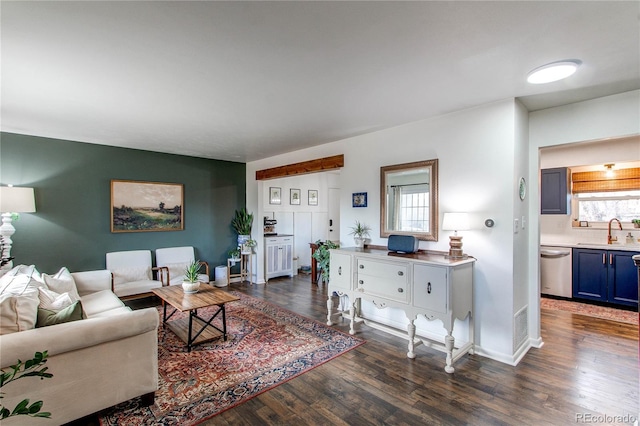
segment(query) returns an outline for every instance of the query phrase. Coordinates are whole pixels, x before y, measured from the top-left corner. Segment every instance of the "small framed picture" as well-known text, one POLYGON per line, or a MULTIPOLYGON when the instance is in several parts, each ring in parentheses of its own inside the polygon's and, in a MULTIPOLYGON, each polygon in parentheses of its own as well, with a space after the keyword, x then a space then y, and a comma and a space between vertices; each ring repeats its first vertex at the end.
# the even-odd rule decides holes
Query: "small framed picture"
POLYGON ((308 205, 318 205, 318 190, 308 190, 308 205))
POLYGON ((299 189, 292 189, 294 188, 290 189, 290 204, 293 205, 300 205, 301 203, 301 190, 299 189))
POLYGON ((353 193, 352 196, 352 206, 355 207, 367 207, 367 193, 365 192, 361 192, 357 193, 353 193))
POLYGON ((279 187, 270 187, 269 190, 269 204, 281 204, 281 188, 279 187))

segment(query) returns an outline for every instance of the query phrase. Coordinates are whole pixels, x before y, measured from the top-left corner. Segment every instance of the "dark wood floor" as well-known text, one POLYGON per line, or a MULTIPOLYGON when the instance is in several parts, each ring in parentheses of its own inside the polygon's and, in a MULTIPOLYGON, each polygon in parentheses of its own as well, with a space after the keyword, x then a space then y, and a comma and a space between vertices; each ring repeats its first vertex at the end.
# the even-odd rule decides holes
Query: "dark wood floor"
MULTIPOLYGON (((366 344, 211 419, 205 425, 246 425, 267 424, 290 425, 370 425, 457 425, 560 425, 591 423, 599 416, 608 416, 600 424, 631 424, 638 414, 639 385, 638 374, 638 327, 559 311, 543 310, 541 315, 544 346, 540 349, 532 349, 515 368, 477 355, 467 355, 455 364, 456 372, 451 375, 443 371, 444 360, 441 352, 419 345, 415 360, 406 358, 406 341, 361 325, 358 335, 367 340, 366 344)), ((267 286, 233 283, 230 289, 256 296, 322 322, 326 322, 326 287, 310 284, 309 276, 271 279, 267 286)), ((345 321, 334 326, 347 332, 349 324, 345 321)))

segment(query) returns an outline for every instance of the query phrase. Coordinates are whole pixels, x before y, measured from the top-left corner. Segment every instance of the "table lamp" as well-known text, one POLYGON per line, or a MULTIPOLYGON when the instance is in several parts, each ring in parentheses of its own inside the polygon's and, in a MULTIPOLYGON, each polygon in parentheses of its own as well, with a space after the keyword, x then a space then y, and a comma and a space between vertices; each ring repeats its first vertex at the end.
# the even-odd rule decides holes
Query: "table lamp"
MULTIPOLYGON (((3 238, 3 251, 0 255, 3 259, 9 258, 12 246, 11 236, 15 233, 15 229, 12 223, 12 213, 32 213, 36 211, 35 207, 34 190, 33 188, 7 186, 5 187, 0 187, 0 209, 2 220, 2 224, 0 227, 0 234, 3 238)), ((11 269, 13 266, 13 262, 10 261, 2 267, 11 269)))
POLYGON ((444 213, 442 228, 444 230, 454 230, 454 235, 450 236, 450 246, 449 253, 446 257, 452 259, 463 259, 467 257, 467 255, 463 253, 462 246, 462 236, 458 236, 457 231, 470 230, 469 222, 467 213, 444 213))

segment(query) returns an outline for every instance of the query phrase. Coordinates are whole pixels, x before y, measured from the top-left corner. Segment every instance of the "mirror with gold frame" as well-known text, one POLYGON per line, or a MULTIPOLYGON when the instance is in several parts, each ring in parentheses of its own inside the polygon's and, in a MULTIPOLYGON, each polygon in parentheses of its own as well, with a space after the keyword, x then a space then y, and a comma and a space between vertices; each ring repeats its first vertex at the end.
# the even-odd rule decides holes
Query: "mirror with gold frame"
POLYGON ((421 240, 432 241, 438 241, 438 159, 429 160, 381 167, 380 172, 380 237, 387 237, 392 234, 414 236, 421 240))

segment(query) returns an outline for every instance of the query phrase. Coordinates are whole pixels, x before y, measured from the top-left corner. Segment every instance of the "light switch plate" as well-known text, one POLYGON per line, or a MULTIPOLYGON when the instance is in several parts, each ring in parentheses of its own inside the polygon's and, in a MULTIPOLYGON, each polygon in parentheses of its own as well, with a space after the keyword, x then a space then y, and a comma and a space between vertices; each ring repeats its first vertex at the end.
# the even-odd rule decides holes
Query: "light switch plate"
POLYGON ((517 234, 519 231, 519 219, 515 218, 517 219, 514 219, 514 234, 517 234))

